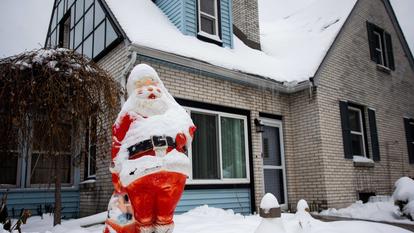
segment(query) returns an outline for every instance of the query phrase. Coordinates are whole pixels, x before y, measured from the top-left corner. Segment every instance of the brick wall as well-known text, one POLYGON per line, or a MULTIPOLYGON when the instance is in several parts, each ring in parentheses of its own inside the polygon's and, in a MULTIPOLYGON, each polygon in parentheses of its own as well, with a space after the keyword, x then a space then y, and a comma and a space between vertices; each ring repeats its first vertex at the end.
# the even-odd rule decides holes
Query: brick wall
MULTIPOLYGON (((102 119, 102 123, 104 123, 97 127, 104 127, 97 130, 99 134, 98 137, 100 142, 97 151, 97 158, 96 183, 90 183, 80 184, 80 216, 87 216, 102 211, 106 210, 109 198, 113 191, 109 169, 111 141, 111 127, 115 119, 111 119, 107 116, 104 115, 99 117, 102 119)), ((121 76, 124 66, 128 62, 128 58, 126 46, 122 43, 97 63, 104 69, 115 79, 119 82, 123 82, 121 76)), ((82 158, 82 162, 80 171, 81 183, 84 178, 85 158, 82 158)))
MULTIPOLYGON (((409 165, 403 120, 404 116, 414 117, 414 72, 406 57, 391 21, 381 0, 359 0, 353 12, 318 74, 319 84, 317 97, 322 145, 322 161, 324 170, 323 175, 326 181, 326 194, 328 198, 328 205, 332 207, 342 207, 356 200, 358 191, 367 191, 391 195, 394 182, 400 177, 406 175, 414 176, 414 165, 409 165), (354 167, 352 160, 344 159, 342 136, 339 107, 339 100, 352 102, 375 109, 376 113, 381 162, 376 162, 373 168, 354 167), (366 21, 376 24, 392 35, 393 48, 396 70, 388 74, 377 69, 377 65, 370 58, 366 21)), ((368 133, 369 153, 372 157, 371 141, 368 133)))

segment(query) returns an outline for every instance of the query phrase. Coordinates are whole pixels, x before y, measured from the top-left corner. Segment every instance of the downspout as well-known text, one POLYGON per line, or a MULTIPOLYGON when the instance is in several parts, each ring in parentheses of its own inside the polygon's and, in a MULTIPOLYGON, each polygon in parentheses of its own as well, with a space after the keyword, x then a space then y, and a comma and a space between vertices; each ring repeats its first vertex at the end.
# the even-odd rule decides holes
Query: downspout
POLYGON ((126 88, 127 80, 129 72, 131 71, 137 60, 137 52, 133 50, 129 49, 130 54, 128 55, 130 58, 129 62, 125 65, 123 70, 121 74, 121 76, 119 80, 124 93, 123 97, 121 100, 121 104, 122 104, 126 101, 127 97, 127 93, 126 88))

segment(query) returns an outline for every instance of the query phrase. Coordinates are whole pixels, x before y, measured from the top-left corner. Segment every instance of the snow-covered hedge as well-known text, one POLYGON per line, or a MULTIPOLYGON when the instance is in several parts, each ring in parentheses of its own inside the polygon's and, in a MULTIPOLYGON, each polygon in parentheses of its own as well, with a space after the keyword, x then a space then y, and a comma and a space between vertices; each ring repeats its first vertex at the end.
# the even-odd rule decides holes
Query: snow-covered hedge
POLYGON ((414 220, 414 180, 408 177, 402 177, 395 182, 395 190, 393 194, 393 198, 395 201, 396 205, 398 205, 402 214, 407 216, 412 220, 414 220))

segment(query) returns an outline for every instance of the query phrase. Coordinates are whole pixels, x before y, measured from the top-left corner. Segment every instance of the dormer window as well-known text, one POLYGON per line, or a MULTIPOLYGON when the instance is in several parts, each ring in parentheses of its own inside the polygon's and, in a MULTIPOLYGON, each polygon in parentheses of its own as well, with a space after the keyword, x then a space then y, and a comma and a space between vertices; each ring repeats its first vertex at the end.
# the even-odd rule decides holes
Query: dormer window
POLYGON ((198 34, 202 39, 206 39, 210 42, 218 42, 221 44, 220 26, 219 11, 220 0, 198 0, 198 34))
POLYGON ((378 64, 379 67, 385 68, 389 71, 395 69, 393 53, 391 35, 383 29, 371 23, 367 22, 368 37, 370 50, 371 60, 378 64))

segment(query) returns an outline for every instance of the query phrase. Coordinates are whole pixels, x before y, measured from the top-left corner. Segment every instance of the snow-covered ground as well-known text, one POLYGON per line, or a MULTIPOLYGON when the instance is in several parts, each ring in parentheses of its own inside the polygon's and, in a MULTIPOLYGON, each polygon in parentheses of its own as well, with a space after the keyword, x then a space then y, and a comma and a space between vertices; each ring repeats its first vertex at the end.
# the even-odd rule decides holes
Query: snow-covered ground
POLYGON ((390 199, 391 200, 385 201, 372 202, 364 203, 358 201, 350 206, 345 208, 339 209, 330 208, 330 209, 322 211, 319 215, 332 216, 345 217, 347 218, 362 219, 378 221, 395 222, 409 224, 414 224, 414 221, 410 221, 409 219, 402 217, 399 212, 398 206, 394 205, 394 201, 390 199))
MULTIPOLYGON (((377 196, 371 197, 368 203, 363 203, 359 201, 346 208, 338 209, 331 208, 323 211, 319 215, 344 217, 358 219, 362 219, 378 221, 395 222, 409 224, 414 224, 414 222, 405 217, 402 217, 401 211, 398 206, 393 203, 397 200, 407 202, 407 204, 402 210, 404 214, 414 216, 414 180, 408 177, 402 177, 395 182, 395 189, 392 197, 382 196, 377 196)), ((354 160, 355 162, 355 155, 354 160)))
MULTIPOLYGON (((201 206, 183 214, 174 216, 176 225, 174 233, 244 233, 254 233, 262 219, 257 215, 247 216, 243 216, 239 214, 235 214, 230 210, 226 210, 205 206, 201 206)), ((27 224, 22 226, 22 232, 31 233, 102 233, 104 225, 100 224, 87 227, 80 227, 82 226, 94 224, 105 221, 106 213, 101 213, 96 215, 81 219, 64 221, 62 225, 52 228, 53 217, 49 215, 45 215, 43 220, 37 216, 29 218, 27 224)), ((380 233, 409 233, 409 231, 396 227, 384 224, 360 221, 351 221, 321 222, 315 219, 311 224, 310 232, 315 233, 380 233)), ((297 233, 301 232, 298 227, 298 223, 294 214, 283 214, 282 217, 285 228, 288 233, 297 233)))

